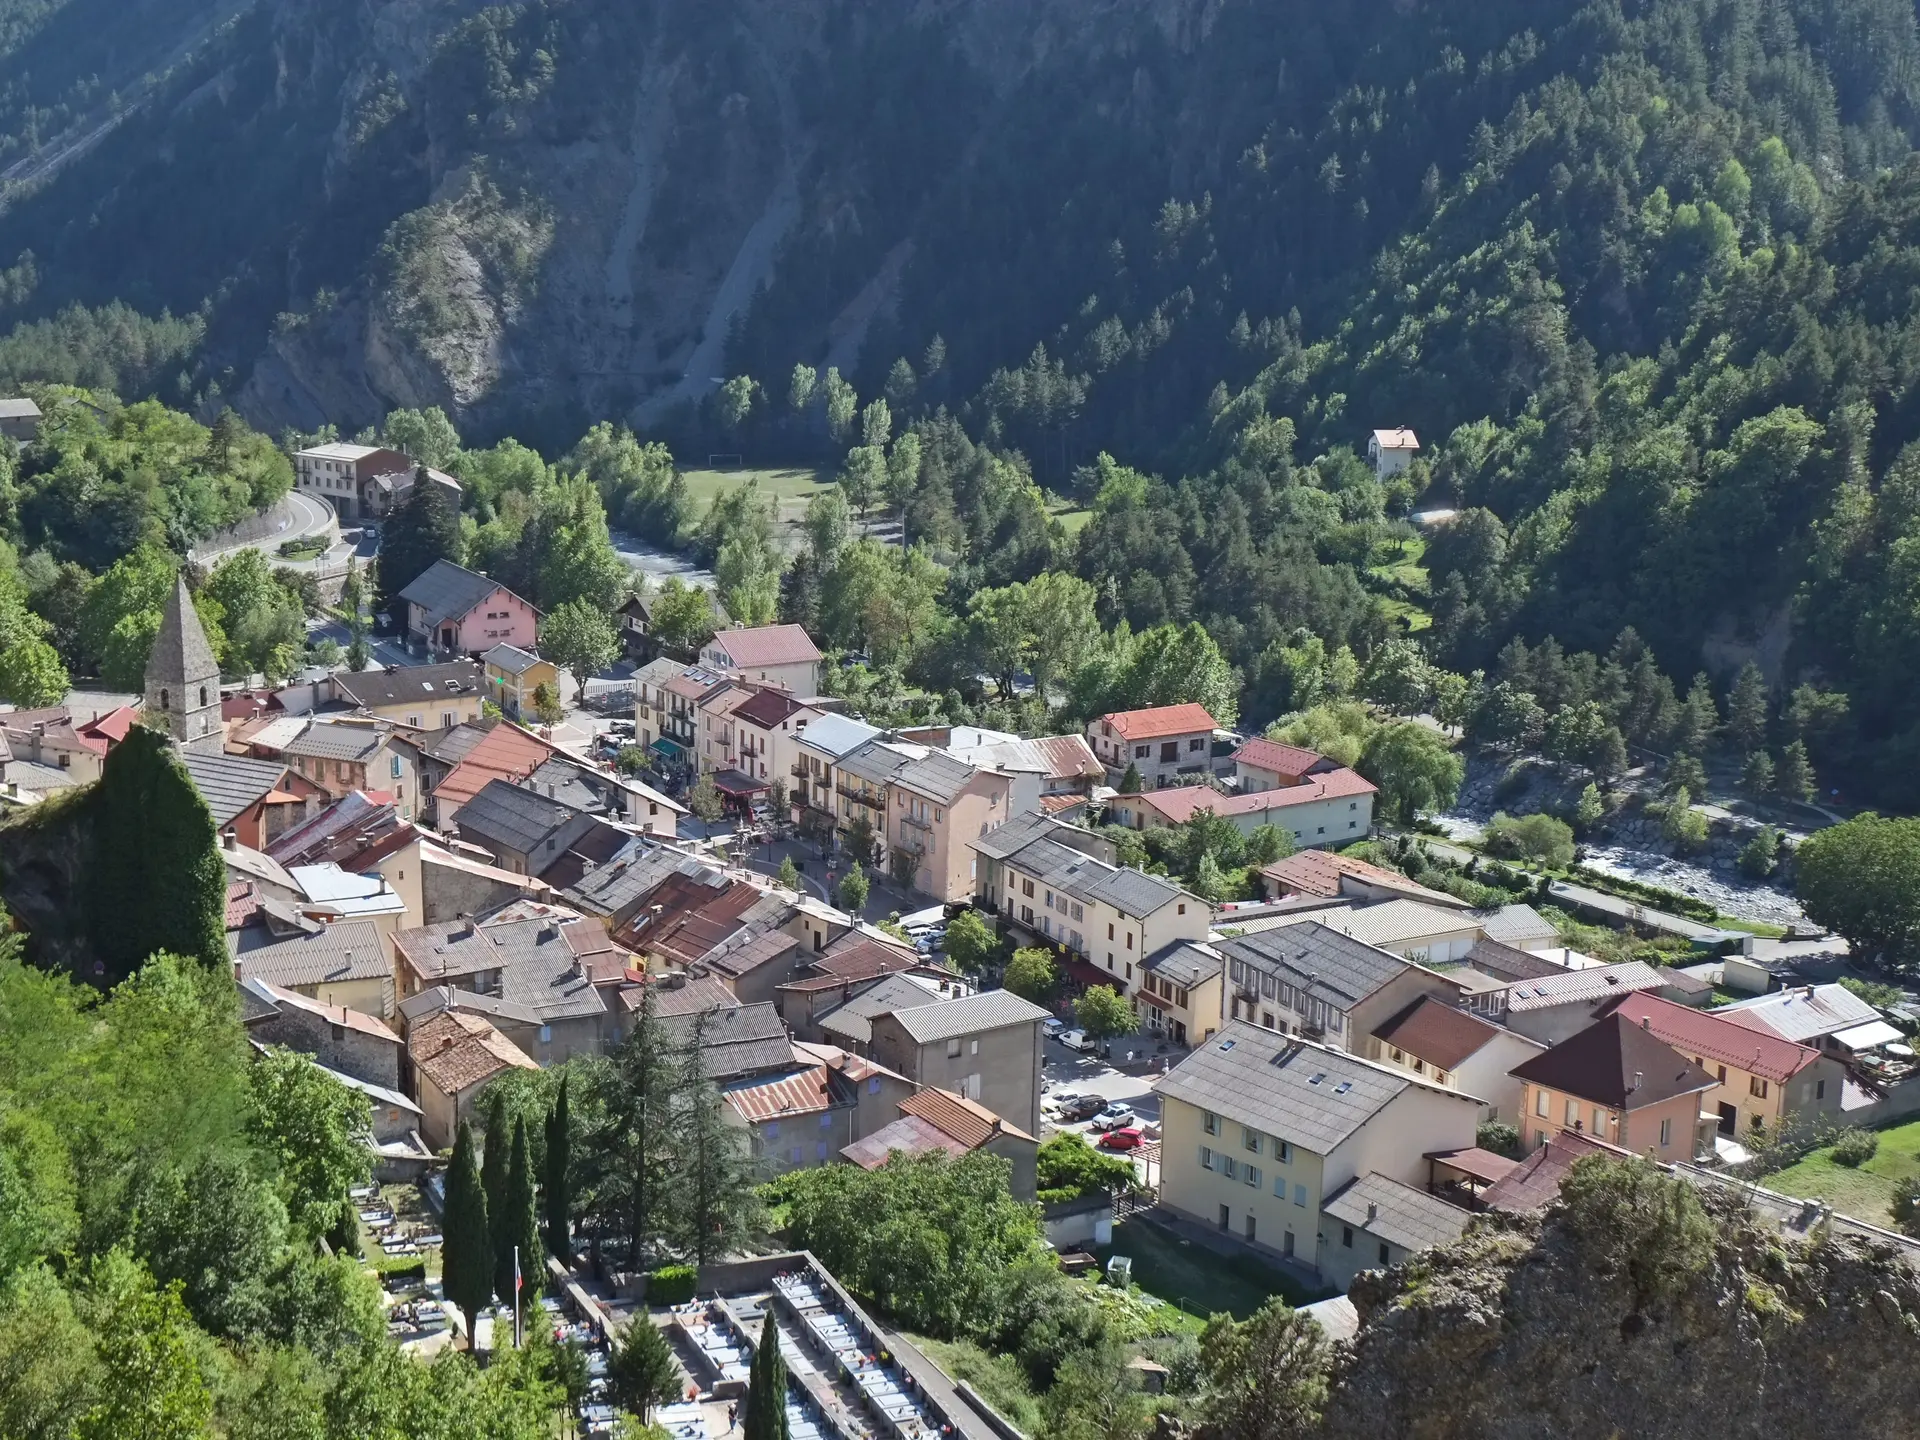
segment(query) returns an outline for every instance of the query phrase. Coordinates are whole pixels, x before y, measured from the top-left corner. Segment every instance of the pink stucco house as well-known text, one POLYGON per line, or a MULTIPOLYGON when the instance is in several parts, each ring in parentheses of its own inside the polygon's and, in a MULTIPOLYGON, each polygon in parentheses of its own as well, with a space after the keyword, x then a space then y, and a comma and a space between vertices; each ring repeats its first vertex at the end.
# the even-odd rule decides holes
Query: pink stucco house
POLYGON ((444 559, 437 562, 402 590, 399 598, 405 606, 408 638, 425 646, 431 652, 476 655, 503 643, 531 651, 536 643, 539 615, 532 605, 496 581, 444 559))

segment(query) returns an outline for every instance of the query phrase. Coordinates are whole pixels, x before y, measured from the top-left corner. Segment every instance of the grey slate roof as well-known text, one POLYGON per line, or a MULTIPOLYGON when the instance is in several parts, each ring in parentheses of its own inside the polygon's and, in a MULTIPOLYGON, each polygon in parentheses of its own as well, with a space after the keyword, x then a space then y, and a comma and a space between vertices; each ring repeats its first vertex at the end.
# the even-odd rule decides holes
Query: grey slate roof
POLYGON ((540 657, 528 651, 502 642, 483 653, 482 661, 508 674, 517 675, 523 674, 540 661, 540 657))
POLYGON ((871 1040, 871 1021, 877 1015, 939 1003, 939 997, 902 975, 884 976, 876 983, 820 1017, 817 1023, 824 1032, 863 1044, 871 1040))
POLYGON ((591 913, 621 917, 640 904, 673 874, 706 875, 712 888, 718 888, 726 877, 706 858, 660 843, 637 838, 627 853, 588 873, 562 893, 565 900, 591 913))
POLYGON ((212 814, 216 826, 223 826, 275 788, 288 768, 283 763, 224 754, 185 752, 179 758, 212 814))
POLYGON ((460 619, 503 586, 497 581, 469 570, 449 560, 441 559, 402 590, 400 599, 423 609, 428 625, 436 625, 447 619, 460 619))
MULTIPOLYGON (((1000 848, 999 858, 1012 867, 1061 892, 1084 901, 1105 903, 1133 916, 1144 917, 1181 898, 1203 906, 1206 902, 1187 893, 1173 880, 1110 864, 1070 847, 1051 832, 1062 827, 1050 821, 1045 828, 1030 832, 1025 842, 1012 849, 1000 848)), ((981 853, 993 854, 988 845, 1004 832, 1021 822, 1011 821, 973 843, 981 853)))
POLYGON ((977 853, 990 859, 1003 860, 1016 853, 1033 840, 1058 828, 1058 823, 1036 812, 1011 818, 969 844, 977 853))
POLYGON ((336 675, 333 682, 336 689, 360 706, 371 708, 412 703, 424 703, 477 693, 481 688, 483 672, 480 666, 470 661, 461 661, 336 675))
POLYGON ((177 686, 219 676, 219 668, 191 600, 184 576, 176 576, 176 583, 163 608, 161 624, 153 643, 145 673, 149 690, 162 685, 177 686))
POLYGON ((775 1005, 769 1001, 726 1009, 716 1009, 690 1014, 661 1016, 661 1025, 680 1047, 691 1047, 697 1032, 701 1035, 704 1064, 709 1079, 722 1082, 779 1068, 794 1067, 792 1044, 775 1005))
POLYGON ((582 812, 570 804, 497 778, 489 781, 458 813, 456 825, 462 837, 473 836, 493 840, 524 854, 532 853, 546 836, 582 812))
POLYGON ((1665 982, 1658 971, 1641 961, 1630 961, 1615 965, 1599 966, 1516 982, 1509 988, 1507 1006, 1510 1013, 1533 1011, 1567 1004, 1588 1004, 1642 990, 1654 991, 1663 987, 1665 982))
POLYGON ((1488 911, 1471 912, 1479 921, 1486 938, 1522 949, 1528 940, 1544 940, 1557 943, 1558 933, 1552 923, 1530 906, 1522 903, 1513 903, 1488 911))
POLYGON ((877 738, 860 745, 839 758, 837 768, 848 775, 881 785, 898 776, 911 762, 910 756, 901 753, 900 748, 877 738))
POLYGON ((1410 968, 1408 961, 1312 921, 1217 942, 1231 964, 1237 963, 1284 980, 1343 1012, 1410 968))
POLYGON ((1156 974, 1182 988, 1192 989, 1211 977, 1222 973, 1225 958, 1216 947, 1188 941, 1178 941, 1163 948, 1145 960, 1142 968, 1149 973, 1156 974))
MULTIPOLYGON (((1343 1051, 1273 1032, 1243 1021, 1232 1021, 1154 1084, 1155 1092, 1217 1114, 1325 1156, 1396 1098, 1419 1083, 1412 1076, 1364 1061, 1343 1051)), ((1456 1093, 1424 1086, 1443 1096, 1456 1093)), ((1478 1099, 1454 1096, 1477 1106, 1478 1099)))
POLYGON ((917 793, 940 802, 949 803, 964 790, 978 772, 974 767, 940 751, 934 751, 924 757, 910 762, 895 775, 895 782, 917 793))
POLYGON ((1032 1024, 1046 1019, 1051 1012, 1007 990, 994 990, 896 1011, 894 1016, 911 1038, 921 1044, 933 1043, 961 1036, 1022 1024, 1032 1024))
POLYGON ((1471 1216, 1469 1212, 1416 1188, 1374 1171, 1349 1182, 1325 1201, 1322 1212, 1338 1221, 1413 1252, 1458 1240, 1471 1216))
POLYGON ((310 934, 303 934, 243 951, 237 957, 239 979, 258 978, 289 989, 340 981, 378 979, 391 976, 392 967, 386 947, 372 922, 352 920, 327 925, 310 934))
POLYGON ((459 924, 443 924, 400 931, 392 939, 403 958, 427 985, 450 984, 466 977, 497 970, 500 976, 500 999, 538 1016, 541 1022, 606 1013, 607 1007, 591 982, 577 968, 574 949, 561 931, 573 925, 593 925, 596 938, 605 934, 593 920, 574 920, 567 926, 553 926, 544 918, 481 925, 467 934, 459 924))
POLYGON ((282 748, 282 754, 349 761, 366 761, 378 752, 386 738, 384 732, 368 724, 351 725, 334 723, 316 722, 282 748))

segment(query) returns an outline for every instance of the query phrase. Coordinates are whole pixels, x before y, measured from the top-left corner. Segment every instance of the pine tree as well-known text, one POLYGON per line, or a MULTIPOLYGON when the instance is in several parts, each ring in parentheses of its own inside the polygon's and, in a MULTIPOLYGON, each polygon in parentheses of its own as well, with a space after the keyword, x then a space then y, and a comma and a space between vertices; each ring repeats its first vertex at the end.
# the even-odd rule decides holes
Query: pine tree
POLYGON ((751 1164, 741 1128, 728 1122, 722 1097, 706 1071, 705 1038, 709 1016, 697 1016, 679 1081, 676 1103, 677 1132, 675 1148, 680 1163, 672 1196, 676 1234, 681 1250, 702 1267, 726 1252, 751 1224, 757 1204, 752 1183, 751 1164))
POLYGON ((1130 760, 1118 788, 1118 793, 1131 795, 1141 793, 1142 787, 1142 778, 1137 763, 1130 760))
POLYGON ((474 1141, 469 1123, 461 1122, 447 1176, 442 1232, 443 1291, 447 1299, 466 1315, 470 1343, 478 1313, 493 1295, 493 1253, 489 1231, 486 1197, 474 1158, 474 1141))
POLYGON ((1744 763, 1740 787, 1749 795, 1755 797, 1763 796, 1772 790, 1775 778, 1775 766, 1769 754, 1761 748, 1750 753, 1744 763))
POLYGON ((1682 704, 1673 742, 1677 750, 1696 755, 1704 750, 1719 722, 1719 713, 1707 676, 1702 673, 1696 675, 1682 704))
POLYGON ((659 1181, 665 1170, 672 1139, 669 1124, 677 1083, 672 1041, 658 1015, 655 986, 644 986, 632 1029, 612 1058, 616 1081, 610 1088, 606 1117, 600 1131, 605 1173, 600 1190, 612 1222, 625 1230, 636 1268, 643 1268, 649 1244, 663 1230, 659 1181))
POLYGON ((406 495, 385 523, 376 575, 380 609, 398 618, 398 594, 440 559, 461 561, 463 550, 458 514, 439 484, 429 481, 423 466, 406 495))
POLYGON ((511 1237, 507 1234, 504 1219, 508 1213, 509 1199, 508 1181, 511 1158, 511 1132, 504 1093, 497 1089, 488 1096, 485 1115, 485 1136, 481 1174, 494 1246, 494 1257, 492 1275, 495 1292, 503 1297, 511 1294, 511 1237))
MULTIPOLYGON (((654 1406, 674 1400, 679 1394, 680 1374, 669 1343, 663 1333, 642 1313, 635 1316, 622 1341, 609 1359, 608 1376, 614 1402, 646 1423, 654 1406)), ((757 1355, 753 1364, 757 1371, 759 1361, 757 1355)))
POLYGON ((1815 777, 1804 742, 1796 739, 1783 749, 1776 776, 1776 788, 1781 795, 1787 798, 1804 802, 1811 800, 1816 792, 1815 777))
POLYGON ((1764 743, 1767 723, 1768 701, 1766 683, 1758 667, 1750 660, 1740 671, 1729 695, 1727 725, 1729 739, 1740 751, 1757 752, 1764 743))
POLYGON ((750 1371, 746 1413, 742 1427, 744 1440, 791 1440, 786 1406, 787 1372, 779 1346, 779 1335, 774 1310, 770 1305, 766 1311, 762 1331, 750 1371))
POLYGON ((525 1120, 520 1118, 514 1126, 509 1172, 507 1209, 502 1230, 508 1257, 509 1283, 506 1294, 512 1298, 512 1279, 516 1256, 521 1286, 519 1302, 523 1309, 541 1292, 545 1276, 544 1251, 541 1243, 535 1182, 525 1120))
POLYGON ((570 1077, 564 1074, 558 1094, 545 1122, 544 1191, 547 1247, 563 1265, 570 1265, 572 1256, 570 1227, 572 1204, 571 1176, 572 1140, 568 1090, 570 1077))

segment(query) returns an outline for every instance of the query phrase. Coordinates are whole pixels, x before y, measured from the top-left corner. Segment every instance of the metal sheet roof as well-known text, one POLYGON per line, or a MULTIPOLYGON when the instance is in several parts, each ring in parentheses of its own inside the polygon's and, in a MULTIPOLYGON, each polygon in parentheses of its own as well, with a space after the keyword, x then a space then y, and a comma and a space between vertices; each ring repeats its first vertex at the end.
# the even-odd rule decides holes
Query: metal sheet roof
POLYGON ((1372 1171, 1347 1183, 1324 1203, 1324 1213, 1342 1224, 1350 1225, 1407 1250, 1418 1251, 1458 1240, 1472 1214, 1422 1190, 1372 1171))

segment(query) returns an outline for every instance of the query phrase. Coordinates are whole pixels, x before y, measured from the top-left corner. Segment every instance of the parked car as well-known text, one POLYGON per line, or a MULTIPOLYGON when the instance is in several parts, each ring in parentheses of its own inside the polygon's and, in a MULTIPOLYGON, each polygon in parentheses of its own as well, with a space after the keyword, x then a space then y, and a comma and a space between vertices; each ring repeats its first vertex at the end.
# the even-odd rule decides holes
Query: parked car
POLYGON ((1095 1049, 1094 1042, 1089 1039, 1083 1030, 1075 1028, 1060 1032, 1056 1037, 1061 1044, 1077 1052, 1090 1053, 1095 1049))
POLYGON ((1140 1128, 1133 1126, 1125 1126, 1107 1132, 1098 1143, 1101 1147, 1116 1151, 1131 1151, 1139 1148, 1146 1143, 1145 1136, 1140 1128))
POLYGON ((1081 1095, 1060 1103, 1059 1112, 1062 1121, 1070 1123, 1090 1119, 1102 1113, 1106 1106, 1104 1099, 1097 1095, 1081 1095))
POLYGON ((1065 1023, 1057 1017, 1048 1017, 1043 1023, 1043 1031, 1047 1036, 1058 1037, 1065 1029, 1065 1023))
POLYGON ((1109 1131, 1134 1125, 1138 1118, 1130 1105, 1121 1101, 1113 1101, 1093 1117, 1090 1128, 1096 1131, 1109 1131))

